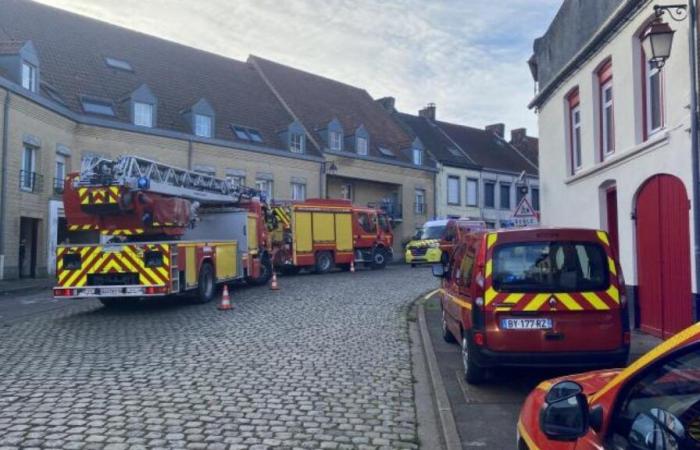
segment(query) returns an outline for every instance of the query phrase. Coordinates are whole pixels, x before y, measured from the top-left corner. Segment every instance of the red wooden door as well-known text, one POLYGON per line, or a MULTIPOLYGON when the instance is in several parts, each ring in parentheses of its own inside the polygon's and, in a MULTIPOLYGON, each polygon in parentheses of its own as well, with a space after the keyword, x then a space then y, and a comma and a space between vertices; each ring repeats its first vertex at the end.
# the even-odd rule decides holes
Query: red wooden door
POLYGON ((610 237, 611 243, 617 257, 619 258, 618 216, 617 201, 617 192, 615 186, 609 188, 606 192, 607 220, 607 230, 610 237))
POLYGON ((689 203, 684 185, 678 178, 668 175, 657 175, 648 180, 641 189, 638 195, 636 205, 637 261, 641 328, 645 331, 661 337, 669 337, 692 323, 692 307, 689 220, 689 203))

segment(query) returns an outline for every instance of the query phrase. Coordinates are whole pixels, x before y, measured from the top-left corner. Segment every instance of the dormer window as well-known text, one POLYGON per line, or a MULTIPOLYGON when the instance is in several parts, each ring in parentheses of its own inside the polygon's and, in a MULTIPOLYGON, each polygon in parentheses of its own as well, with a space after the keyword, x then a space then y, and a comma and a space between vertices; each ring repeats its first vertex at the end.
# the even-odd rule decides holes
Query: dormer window
POLYGON ((202 114, 195 114, 195 136, 205 137, 209 138, 212 137, 212 117, 208 115, 202 114))
POLYGON ((341 151, 342 149, 343 136, 341 132, 337 131, 329 131, 329 149, 332 151, 341 151))
POLYGON ((412 151, 412 156, 413 164, 415 165, 419 165, 419 166, 423 164, 423 150, 419 148, 413 148, 412 151))
POLYGON ((304 135, 300 133, 290 133, 289 144, 290 151, 296 153, 304 153, 304 135))
POLYGON ((368 154, 368 140, 366 137, 362 136, 357 136, 356 139, 356 151, 358 155, 367 156, 368 154))
POLYGON ((22 64, 22 68, 21 83, 24 88, 33 92, 37 92, 38 86, 38 82, 37 67, 29 62, 24 61, 22 64))
POLYGON ((105 57, 105 62, 109 67, 120 70, 129 72, 133 72, 133 68, 129 62, 115 58, 109 57, 105 57))
POLYGON ((153 104, 141 102, 134 102, 134 114, 133 121, 134 125, 146 127, 153 127, 153 104))
POLYGON ((87 113, 97 114, 109 116, 115 116, 114 109, 111 103, 106 101, 99 100, 86 98, 82 98, 81 101, 82 107, 84 112, 87 113))

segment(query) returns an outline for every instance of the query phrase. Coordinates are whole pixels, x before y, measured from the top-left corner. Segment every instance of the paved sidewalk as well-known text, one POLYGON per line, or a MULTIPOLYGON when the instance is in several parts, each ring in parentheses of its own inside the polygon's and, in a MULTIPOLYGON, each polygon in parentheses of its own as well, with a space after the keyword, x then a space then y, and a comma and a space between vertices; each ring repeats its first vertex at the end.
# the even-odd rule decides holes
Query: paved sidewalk
POLYGON ((53 277, 48 277, 44 278, 31 278, 8 280, 0 280, 0 296, 13 293, 29 293, 52 288, 55 281, 53 277))

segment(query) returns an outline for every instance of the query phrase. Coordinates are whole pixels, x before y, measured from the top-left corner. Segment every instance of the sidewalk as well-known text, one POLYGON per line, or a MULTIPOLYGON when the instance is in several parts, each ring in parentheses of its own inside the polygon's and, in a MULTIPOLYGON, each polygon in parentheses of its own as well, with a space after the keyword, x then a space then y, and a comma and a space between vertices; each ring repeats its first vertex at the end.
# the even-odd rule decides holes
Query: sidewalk
POLYGON ((45 278, 31 278, 8 280, 0 280, 0 296, 10 294, 21 292, 24 293, 29 293, 52 288, 54 285, 55 281, 53 277, 47 277, 45 278))

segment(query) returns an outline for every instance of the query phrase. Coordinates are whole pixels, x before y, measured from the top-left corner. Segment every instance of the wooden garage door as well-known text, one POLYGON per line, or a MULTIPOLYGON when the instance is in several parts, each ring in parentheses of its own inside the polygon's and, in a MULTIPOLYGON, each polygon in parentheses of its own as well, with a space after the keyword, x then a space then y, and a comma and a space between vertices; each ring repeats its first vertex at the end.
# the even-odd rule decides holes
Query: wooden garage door
POLYGON ((664 338, 669 337, 692 323, 691 264, 690 255, 689 202, 684 185, 678 178, 668 175, 657 175, 648 180, 641 189, 637 197, 636 208, 637 257, 640 316, 641 328, 645 331, 664 338))

